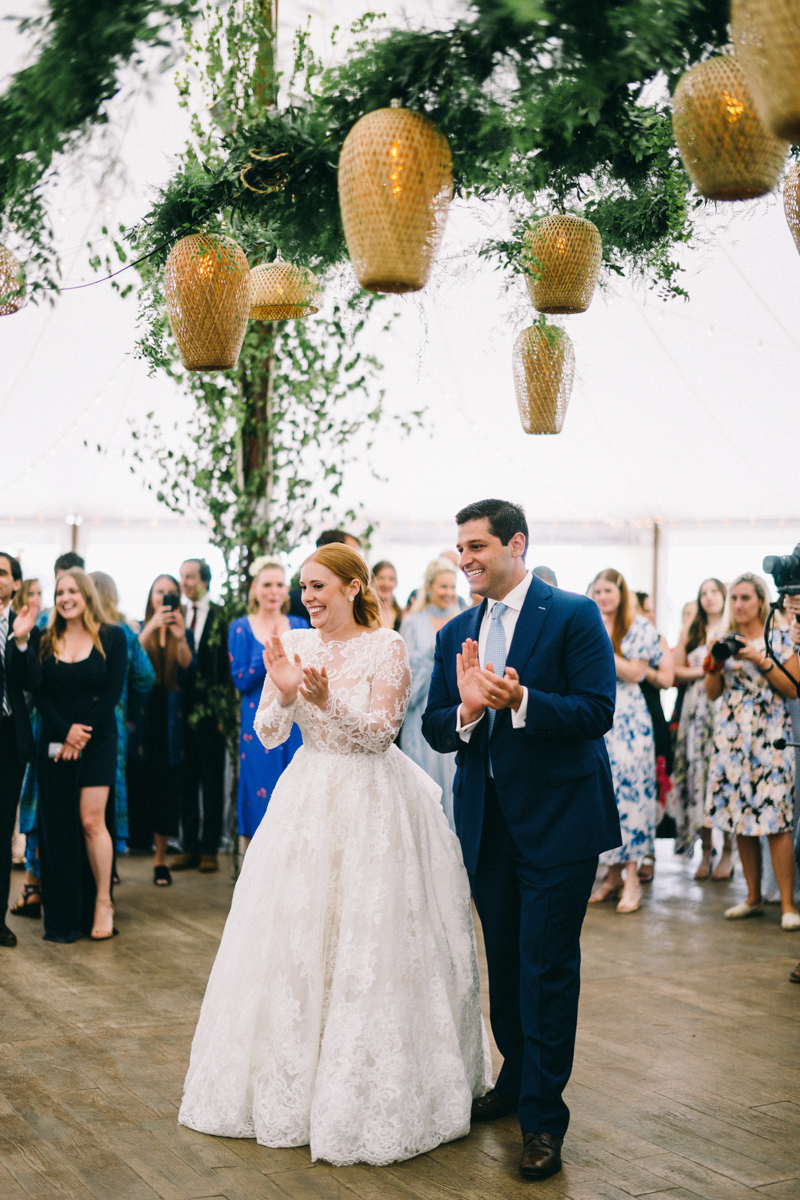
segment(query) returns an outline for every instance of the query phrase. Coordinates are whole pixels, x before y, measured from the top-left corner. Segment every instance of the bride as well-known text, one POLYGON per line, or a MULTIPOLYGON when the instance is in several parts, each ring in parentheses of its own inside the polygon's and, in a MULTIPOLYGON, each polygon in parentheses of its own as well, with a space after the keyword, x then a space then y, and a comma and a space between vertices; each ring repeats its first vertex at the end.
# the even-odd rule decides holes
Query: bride
POLYGON ((253 1137, 270 1148, 310 1145, 312 1158, 340 1165, 362 1162, 378 1165, 413 1157, 469 1132, 471 1099, 484 1093, 491 1082, 488 1047, 481 1017, 478 972, 468 882, 458 842, 442 813, 439 787, 394 745, 411 694, 408 655, 400 635, 380 626, 379 605, 362 558, 350 548, 336 544, 321 548, 302 565, 301 590, 313 628, 286 632, 264 649, 268 673, 254 728, 268 750, 282 744, 297 721, 304 743, 282 776, 245 858, 195 1034, 179 1122, 198 1131, 229 1137, 253 1137))

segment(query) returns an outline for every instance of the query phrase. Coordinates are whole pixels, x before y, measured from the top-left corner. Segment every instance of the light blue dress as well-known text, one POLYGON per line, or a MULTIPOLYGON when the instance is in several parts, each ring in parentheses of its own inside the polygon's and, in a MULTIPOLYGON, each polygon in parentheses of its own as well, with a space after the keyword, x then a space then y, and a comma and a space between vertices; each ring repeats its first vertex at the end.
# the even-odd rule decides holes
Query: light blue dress
MULTIPOLYGON (((613 728, 604 736, 609 757, 622 834, 622 846, 600 855, 600 862, 605 865, 620 864, 641 859, 654 853, 657 804, 655 745, 651 718, 640 685, 618 679, 613 728)), ((628 660, 645 660, 654 668, 660 663, 662 657, 657 630, 649 621, 637 614, 621 644, 622 656, 628 660)))
POLYGON ((455 615, 458 610, 454 608, 445 611, 429 605, 426 609, 408 615, 402 621, 400 632, 407 646, 412 677, 410 701, 402 729, 401 742, 402 751, 427 773, 442 788, 442 806, 451 828, 455 833, 452 786, 455 774, 455 754, 438 754, 429 745, 422 735, 422 715, 426 706, 431 677, 433 672, 436 635, 430 615, 435 618, 455 615))

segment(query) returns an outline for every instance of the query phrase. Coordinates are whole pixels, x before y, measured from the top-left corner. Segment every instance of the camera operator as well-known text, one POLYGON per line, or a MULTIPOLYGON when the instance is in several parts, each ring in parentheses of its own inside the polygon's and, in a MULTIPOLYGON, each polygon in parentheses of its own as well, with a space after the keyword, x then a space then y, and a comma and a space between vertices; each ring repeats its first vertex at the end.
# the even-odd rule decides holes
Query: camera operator
POLYGON ((800 678, 800 665, 786 629, 775 629, 771 639, 773 653, 793 678, 789 679, 766 652, 764 628, 769 611, 767 585, 761 577, 749 572, 739 576, 729 589, 729 635, 714 641, 704 663, 706 696, 713 702, 722 697, 715 718, 706 805, 706 823, 725 832, 736 832, 740 858, 748 888, 747 900, 725 911, 725 919, 740 919, 763 913, 760 836, 766 835, 781 898, 783 930, 800 930, 800 917, 793 903, 794 861, 792 841, 793 817, 794 757, 791 749, 779 750, 772 744, 779 739, 791 740, 791 727, 786 702, 797 694, 792 679, 800 678))

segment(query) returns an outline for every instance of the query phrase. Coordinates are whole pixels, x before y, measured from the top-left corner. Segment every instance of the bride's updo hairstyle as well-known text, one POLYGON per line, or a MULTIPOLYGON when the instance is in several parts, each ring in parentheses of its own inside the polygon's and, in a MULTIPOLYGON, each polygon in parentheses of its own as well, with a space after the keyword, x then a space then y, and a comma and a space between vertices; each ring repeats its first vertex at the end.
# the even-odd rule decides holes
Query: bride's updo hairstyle
POLYGON ((370 585, 370 572, 360 554, 344 544, 334 543, 318 548, 305 562, 316 561, 336 575, 345 586, 355 581, 359 583, 359 591, 353 602, 353 613, 355 621, 366 628, 381 627, 379 599, 370 585))

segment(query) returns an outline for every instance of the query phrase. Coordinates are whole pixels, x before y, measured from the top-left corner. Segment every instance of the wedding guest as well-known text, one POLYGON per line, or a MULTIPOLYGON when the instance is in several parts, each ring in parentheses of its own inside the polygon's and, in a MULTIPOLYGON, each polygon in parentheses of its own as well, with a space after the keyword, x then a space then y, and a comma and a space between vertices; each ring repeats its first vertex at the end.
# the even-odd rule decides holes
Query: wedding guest
MULTIPOLYGON (((747 900, 726 910, 725 918, 732 921, 763 913, 761 885, 762 865, 760 838, 766 834, 781 901, 783 930, 800 930, 800 917, 793 900, 795 864, 792 840, 793 824, 794 756, 792 748, 776 749, 773 743, 779 739, 793 740, 786 700, 796 696, 796 686, 765 652, 764 627, 769 608, 767 585, 761 577, 749 572, 740 575, 730 587, 728 632, 740 635, 742 649, 720 664, 709 654, 704 663, 706 693, 711 702, 721 700, 715 715, 706 804, 706 818, 712 827, 736 834, 738 851, 748 889, 747 900)), ((796 680, 800 675, 800 665, 787 628, 775 628, 770 643, 778 659, 796 680)))
POLYGON ((662 654, 657 633, 651 622, 635 612, 634 599, 621 572, 607 568, 596 577, 591 586, 591 595, 598 605, 607 632, 613 647, 617 678, 614 726, 604 737, 610 761, 623 841, 622 847, 601 854, 600 862, 609 868, 606 878, 591 896, 590 902, 599 902, 622 892, 616 909, 621 913, 636 912, 641 905, 641 887, 637 869, 639 860, 653 854, 657 807, 654 735, 652 721, 640 685, 649 666, 659 666, 662 654))
POLYGON ((117 850, 120 854, 126 850, 129 836, 129 824, 127 782, 127 751, 128 739, 127 706, 129 688, 145 695, 149 694, 155 680, 154 670, 139 638, 120 611, 118 592, 113 577, 97 570, 89 575, 95 585, 100 603, 104 622, 122 629, 127 645, 127 666, 125 682, 121 696, 115 710, 118 737, 117 744, 117 767, 114 792, 117 850))
POLYGON ((248 615, 233 622, 230 627, 228 640, 233 683, 242 696, 240 711, 239 770, 237 803, 238 833, 247 846, 260 825, 276 784, 302 743, 299 727, 293 725, 287 741, 268 751, 254 734, 254 721, 266 675, 264 646, 288 630, 309 628, 309 620, 288 615, 288 589, 283 566, 278 560, 265 556, 255 560, 250 570, 253 576, 248 615))
MULTIPOLYGON (((64 573, 75 568, 85 571, 85 562, 82 556, 73 551, 69 551, 57 557, 54 564, 54 574, 56 584, 64 573)), ((37 620, 37 628, 46 629, 50 617, 54 610, 41 608, 37 620)))
POLYGON ((402 750, 427 773, 442 789, 441 802, 451 828, 455 831, 452 788, 456 765, 454 755, 437 753, 422 735, 422 715, 425 709, 434 665, 436 638, 439 631, 458 611, 456 603, 456 569, 449 560, 440 558, 428 563, 423 586, 419 590, 422 596, 415 609, 403 619, 399 632, 407 644, 411 674, 411 695, 402 731, 402 750))
POLYGON ((41 677, 34 694, 42 719, 37 759, 39 851, 46 940, 68 943, 87 933, 93 940, 106 940, 114 935, 112 891, 114 803, 113 792, 116 772, 117 734, 114 711, 124 686, 127 663, 126 637, 118 627, 105 624, 94 584, 82 569, 72 568, 60 575, 55 592, 55 605, 46 630, 37 637, 41 677))
POLYGON ((532 569, 532 573, 549 585, 553 587, 558 587, 556 573, 549 567, 545 565, 540 565, 532 569))
POLYGON ((724 582, 710 577, 701 584, 696 602, 692 605, 691 618, 684 626, 674 653, 676 682, 685 688, 677 734, 670 810, 676 821, 675 854, 691 856, 699 837, 703 855, 694 877, 699 881, 707 879, 726 880, 732 876, 732 834, 727 830, 723 835, 723 848, 720 862, 712 872, 714 853, 711 828, 705 825, 705 808, 708 762, 711 752, 714 727, 714 714, 719 702, 711 703, 705 689, 703 663, 709 652, 709 643, 721 635, 727 592, 724 582))
POLYGON ((198 867, 204 874, 219 870, 218 855, 223 823, 226 737, 222 721, 223 694, 231 685, 227 624, 222 606, 211 602, 208 593, 212 573, 205 560, 187 559, 180 567, 181 586, 186 600, 186 624, 192 634, 196 668, 186 680, 186 697, 185 760, 180 820, 182 852, 170 864, 172 871, 198 867))
POLYGON ((35 601, 16 612, 11 603, 21 584, 21 570, 18 560, 9 553, 1 552, 0 560, 0 946, 13 947, 18 939, 5 921, 12 864, 12 838, 25 770, 34 753, 34 744, 25 692, 31 690, 38 678, 38 672, 29 639, 37 613, 35 601))
POLYGON ((382 627, 399 631, 403 615, 403 611, 396 599, 397 577, 395 569, 390 562, 382 560, 373 567, 372 585, 379 599, 381 608, 381 623, 382 627))
MULTIPOLYGON (((674 678, 674 667, 672 653, 665 638, 659 634, 658 642, 662 657, 658 663, 649 663, 640 686, 647 705, 653 727, 656 759, 657 808, 657 819, 666 809, 667 797, 671 788, 671 775, 673 764, 672 738, 661 700, 661 692, 673 686, 674 678)), ((645 592, 635 592, 638 612, 655 627, 655 611, 649 594, 645 592)), ((638 875, 641 882, 652 882, 655 869, 655 854, 644 856, 638 868, 638 875)))
POLYGON ((40 612, 42 605, 42 590, 40 582, 36 577, 23 580, 18 591, 13 597, 12 606, 15 612, 19 612, 25 607, 35 605, 40 612))
POLYGON ((146 700, 143 754, 143 793, 149 805, 147 826, 152 832, 155 844, 154 885, 169 886, 173 880, 165 857, 169 838, 178 836, 184 780, 185 747, 187 727, 186 684, 194 664, 193 635, 186 630, 185 610, 179 605, 180 585, 174 577, 162 574, 153 582, 148 597, 143 628, 139 638, 152 664, 155 682, 146 700))

